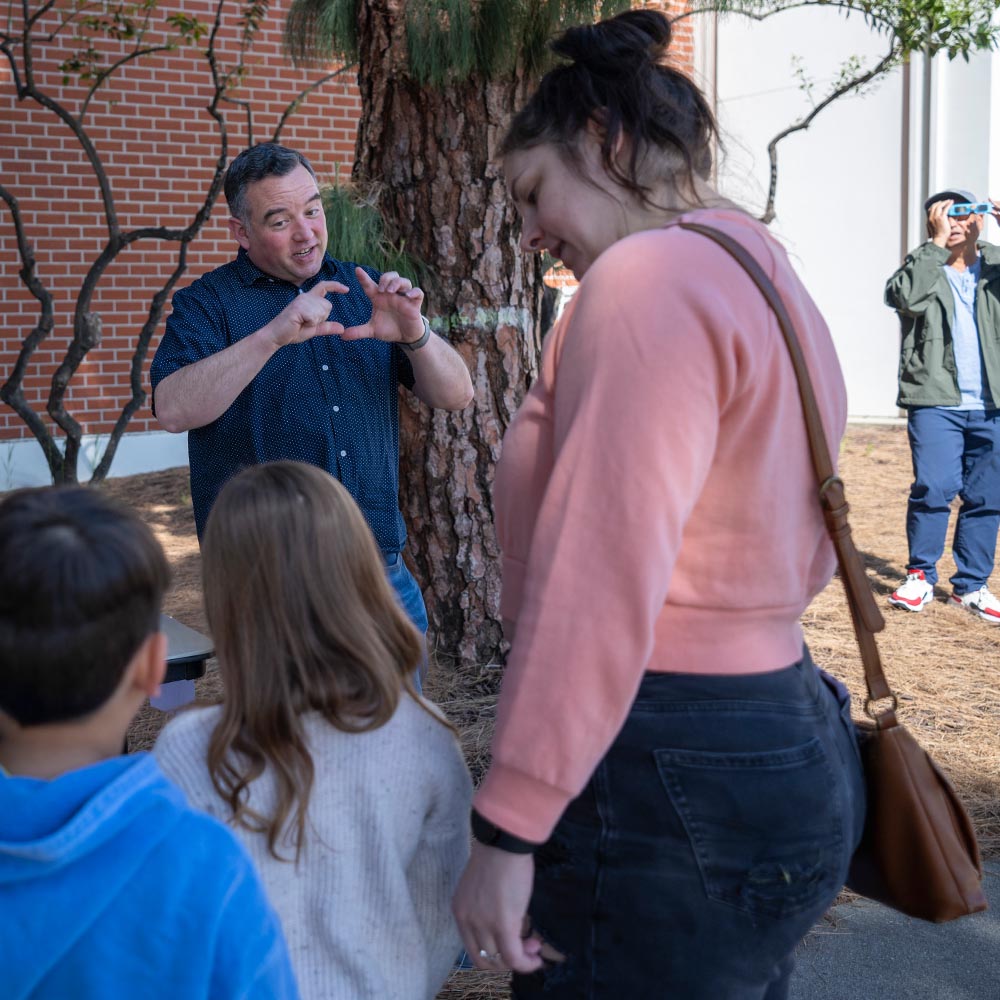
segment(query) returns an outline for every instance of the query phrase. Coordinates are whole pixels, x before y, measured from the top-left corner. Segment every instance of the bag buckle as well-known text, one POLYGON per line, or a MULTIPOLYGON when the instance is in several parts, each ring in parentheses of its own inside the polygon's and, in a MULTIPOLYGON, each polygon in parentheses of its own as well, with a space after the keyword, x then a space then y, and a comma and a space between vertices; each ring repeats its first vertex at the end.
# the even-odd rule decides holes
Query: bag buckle
POLYGON ((880 728, 880 720, 891 714, 894 718, 898 705, 898 699, 895 693, 891 693, 889 696, 880 698, 866 697, 863 709, 865 713, 875 724, 877 728, 880 728), (876 703, 885 701, 889 701, 889 706, 881 712, 876 712, 873 707, 876 703))

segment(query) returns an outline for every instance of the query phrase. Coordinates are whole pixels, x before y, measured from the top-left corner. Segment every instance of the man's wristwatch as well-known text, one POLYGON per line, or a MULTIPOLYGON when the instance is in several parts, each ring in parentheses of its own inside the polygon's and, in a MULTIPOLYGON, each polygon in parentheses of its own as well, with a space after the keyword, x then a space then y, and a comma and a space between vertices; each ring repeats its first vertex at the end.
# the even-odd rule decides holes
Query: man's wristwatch
POLYGON ((504 831, 473 809, 471 813, 471 827, 474 838, 483 845, 497 848, 513 854, 527 854, 532 853, 542 845, 524 840, 504 831))
POLYGON ((414 352, 425 346, 431 336, 432 331, 429 321, 425 316, 421 315, 424 331, 423 335, 417 340, 413 342, 401 342, 403 347, 409 351, 414 352))

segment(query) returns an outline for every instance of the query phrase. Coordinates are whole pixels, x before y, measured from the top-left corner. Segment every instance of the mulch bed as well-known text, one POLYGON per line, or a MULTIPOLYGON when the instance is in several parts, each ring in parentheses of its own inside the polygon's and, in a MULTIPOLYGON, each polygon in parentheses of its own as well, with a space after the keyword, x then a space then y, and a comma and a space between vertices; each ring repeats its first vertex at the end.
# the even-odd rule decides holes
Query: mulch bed
MULTIPOLYGON (((900 716, 954 781, 973 816, 984 857, 1000 857, 1000 630, 945 602, 951 588, 938 585, 937 600, 919 615, 886 608, 886 628, 879 639, 888 678, 900 697, 900 716)), ((851 505, 853 533, 880 603, 901 582, 906 570, 905 507, 911 472, 905 428, 856 424, 849 429, 841 451, 841 467, 851 505)), ((186 468, 108 481, 103 488, 140 511, 156 531, 175 571, 165 611, 198 630, 207 630, 201 605, 199 560, 186 468)), ((426 687, 428 695, 442 706, 459 729, 470 767, 476 776, 486 768, 499 678, 497 668, 476 663, 438 663, 433 668, 426 687)), ((860 663, 840 580, 835 578, 807 610, 803 625, 815 660, 850 685, 858 711, 864 693, 860 663)), ((444 1000, 487 1000, 507 996, 505 976, 468 972, 454 974, 439 996, 444 1000)), ((130 728, 130 745, 138 750, 152 746, 164 715, 147 707, 130 728)), ((212 660, 207 677, 197 682, 198 698, 215 698, 222 692, 212 660)), ((945 582, 954 570, 949 553, 938 567, 945 582)), ((766 572, 766 567, 739 567, 752 587, 754 574, 766 572)), ((733 572, 733 567, 706 567, 706 572, 733 572)), ((1000 577, 993 575, 991 589, 1000 594, 1000 577)), ((780 517, 780 495, 775 494, 775 515, 780 517)))

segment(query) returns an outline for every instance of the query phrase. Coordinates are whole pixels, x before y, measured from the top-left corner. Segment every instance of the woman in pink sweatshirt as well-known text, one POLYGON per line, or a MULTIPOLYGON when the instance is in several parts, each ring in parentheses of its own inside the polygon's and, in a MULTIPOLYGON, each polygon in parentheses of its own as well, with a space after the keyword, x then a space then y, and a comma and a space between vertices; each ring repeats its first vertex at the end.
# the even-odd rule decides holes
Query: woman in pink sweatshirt
POLYGON ((846 699, 818 671, 804 648, 799 616, 832 575, 835 561, 820 511, 794 373, 774 315, 740 266, 706 237, 672 225, 686 217, 722 229, 749 250, 776 284, 799 332, 834 456, 847 418, 844 384, 828 328, 767 228, 724 199, 708 183, 715 126, 705 100, 689 80, 663 62, 671 32, 665 16, 646 9, 566 32, 553 47, 568 62, 549 73, 511 126, 503 147, 506 178, 523 223, 522 246, 561 258, 582 282, 571 304, 545 343, 540 374, 507 432, 494 491, 504 555, 502 610, 513 641, 499 706, 492 766, 474 801, 474 851, 453 904, 467 948, 480 968, 514 970, 514 996, 700 1000, 777 1000, 786 996, 794 946, 837 895, 863 824, 863 782, 846 699))

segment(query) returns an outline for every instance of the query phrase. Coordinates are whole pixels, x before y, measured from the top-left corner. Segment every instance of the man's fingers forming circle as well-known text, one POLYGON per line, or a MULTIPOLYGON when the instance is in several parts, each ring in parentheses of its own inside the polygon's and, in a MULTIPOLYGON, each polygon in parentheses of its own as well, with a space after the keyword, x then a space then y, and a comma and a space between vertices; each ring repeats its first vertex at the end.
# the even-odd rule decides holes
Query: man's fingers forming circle
POLYGON ((316 283, 306 294, 322 298, 331 293, 335 293, 344 294, 349 292, 348 286, 339 281, 325 280, 316 283))

